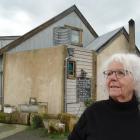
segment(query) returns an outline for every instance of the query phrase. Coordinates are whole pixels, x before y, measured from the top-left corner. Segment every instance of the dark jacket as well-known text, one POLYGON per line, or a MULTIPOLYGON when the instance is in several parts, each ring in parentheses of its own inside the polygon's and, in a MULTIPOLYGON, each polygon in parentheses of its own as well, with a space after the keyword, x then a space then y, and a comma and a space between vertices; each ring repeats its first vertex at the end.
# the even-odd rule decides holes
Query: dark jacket
POLYGON ((123 103, 117 102, 110 98, 109 100, 99 101, 87 108, 80 118, 78 122, 74 128, 71 134, 69 135, 68 140, 140 140, 140 118, 138 106, 138 103, 135 96, 134 96, 132 100, 128 102, 123 103))

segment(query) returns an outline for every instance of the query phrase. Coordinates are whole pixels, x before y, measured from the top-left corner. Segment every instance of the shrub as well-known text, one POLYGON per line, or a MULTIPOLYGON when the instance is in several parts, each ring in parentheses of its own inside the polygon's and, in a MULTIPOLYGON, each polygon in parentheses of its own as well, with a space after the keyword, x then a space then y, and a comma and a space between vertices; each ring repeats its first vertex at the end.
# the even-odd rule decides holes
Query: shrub
POLYGON ((58 115, 59 120, 66 125, 65 126, 66 131, 71 131, 71 127, 70 129, 71 125, 70 122, 71 124, 71 118, 78 120, 78 117, 74 115, 67 113, 62 113, 58 115))
POLYGON ((42 119, 48 119, 48 117, 47 113, 39 113, 39 115, 40 115, 42 119))
POLYGON ((5 113, 1 112, 0 113, 0 121, 1 123, 5 123, 6 117, 5 113))
POLYGON ((43 121, 41 117, 42 116, 36 115, 34 115, 32 119, 32 125, 31 123, 33 129, 34 128, 38 128, 43 127, 43 121))
POLYGON ((0 123, 11 123, 11 114, 2 112, 0 112, 0 123))
POLYGON ((65 132, 65 124, 60 122, 60 120, 54 119, 49 119, 47 120, 48 124, 46 128, 45 126, 46 129, 47 127, 48 133, 57 133, 61 134, 65 132))
POLYGON ((93 99, 89 98, 85 100, 84 103, 86 107, 88 107, 93 103, 93 99))

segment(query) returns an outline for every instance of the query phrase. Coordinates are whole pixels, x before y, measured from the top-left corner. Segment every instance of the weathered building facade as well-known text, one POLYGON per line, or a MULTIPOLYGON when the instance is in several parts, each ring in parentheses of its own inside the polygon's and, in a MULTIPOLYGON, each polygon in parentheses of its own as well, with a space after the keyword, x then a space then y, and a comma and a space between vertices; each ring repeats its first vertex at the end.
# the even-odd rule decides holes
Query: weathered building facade
POLYGON ((95 100, 100 100, 108 97, 104 95, 100 90, 101 83, 99 70, 102 64, 106 59, 108 57, 114 53, 121 52, 130 52, 128 34, 124 28, 120 28, 106 34, 102 36, 98 36, 97 34, 84 17, 80 12, 75 5, 60 14, 36 28, 3 47, 0 51, 1 57, 1 87, 2 105, 7 104, 13 105, 17 107, 21 104, 28 104, 31 97, 36 98, 38 102, 48 102, 48 112, 54 114, 62 112, 67 112, 78 115, 82 113, 85 108, 84 101, 89 98, 93 98, 95 100))
POLYGON ((93 83, 93 73, 95 73, 95 66, 93 63, 96 59, 96 54, 92 51, 85 49, 86 46, 91 42, 98 36, 80 12, 75 6, 71 7, 57 16, 24 35, 19 38, 1 49, 1 54, 3 54, 3 60, 4 64, 3 71, 3 104, 8 104, 16 106, 23 104, 28 103, 30 98, 32 97, 36 98, 38 102, 48 102, 48 109, 49 113, 59 113, 64 111, 75 114, 80 113, 84 110, 85 106, 83 105, 84 99, 94 97, 93 88, 95 91, 95 80, 93 83), (88 85, 82 89, 77 90, 80 85, 85 83, 88 85), (84 76, 82 76, 82 71, 87 74, 84 76), (87 90, 87 95, 83 93, 87 90))

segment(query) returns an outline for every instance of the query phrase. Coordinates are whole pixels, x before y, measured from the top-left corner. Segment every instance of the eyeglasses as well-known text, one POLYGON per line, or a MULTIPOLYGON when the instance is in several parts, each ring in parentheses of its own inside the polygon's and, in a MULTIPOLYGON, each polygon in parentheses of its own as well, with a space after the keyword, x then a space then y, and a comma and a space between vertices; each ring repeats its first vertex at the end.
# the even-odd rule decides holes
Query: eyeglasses
POLYGON ((115 76, 119 79, 123 78, 123 76, 124 78, 127 74, 132 73, 127 70, 121 69, 117 70, 107 70, 102 73, 106 76, 107 79, 112 78, 110 77, 114 74, 112 73, 115 73, 115 76))

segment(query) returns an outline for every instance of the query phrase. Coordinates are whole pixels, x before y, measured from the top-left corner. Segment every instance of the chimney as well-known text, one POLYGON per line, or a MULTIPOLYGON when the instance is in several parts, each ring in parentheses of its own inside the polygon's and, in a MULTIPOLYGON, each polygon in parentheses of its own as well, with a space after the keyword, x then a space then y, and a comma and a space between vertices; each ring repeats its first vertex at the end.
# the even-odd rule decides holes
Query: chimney
POLYGON ((129 22, 129 52, 131 53, 135 53, 136 52, 135 47, 135 23, 133 19, 130 19, 129 22))

